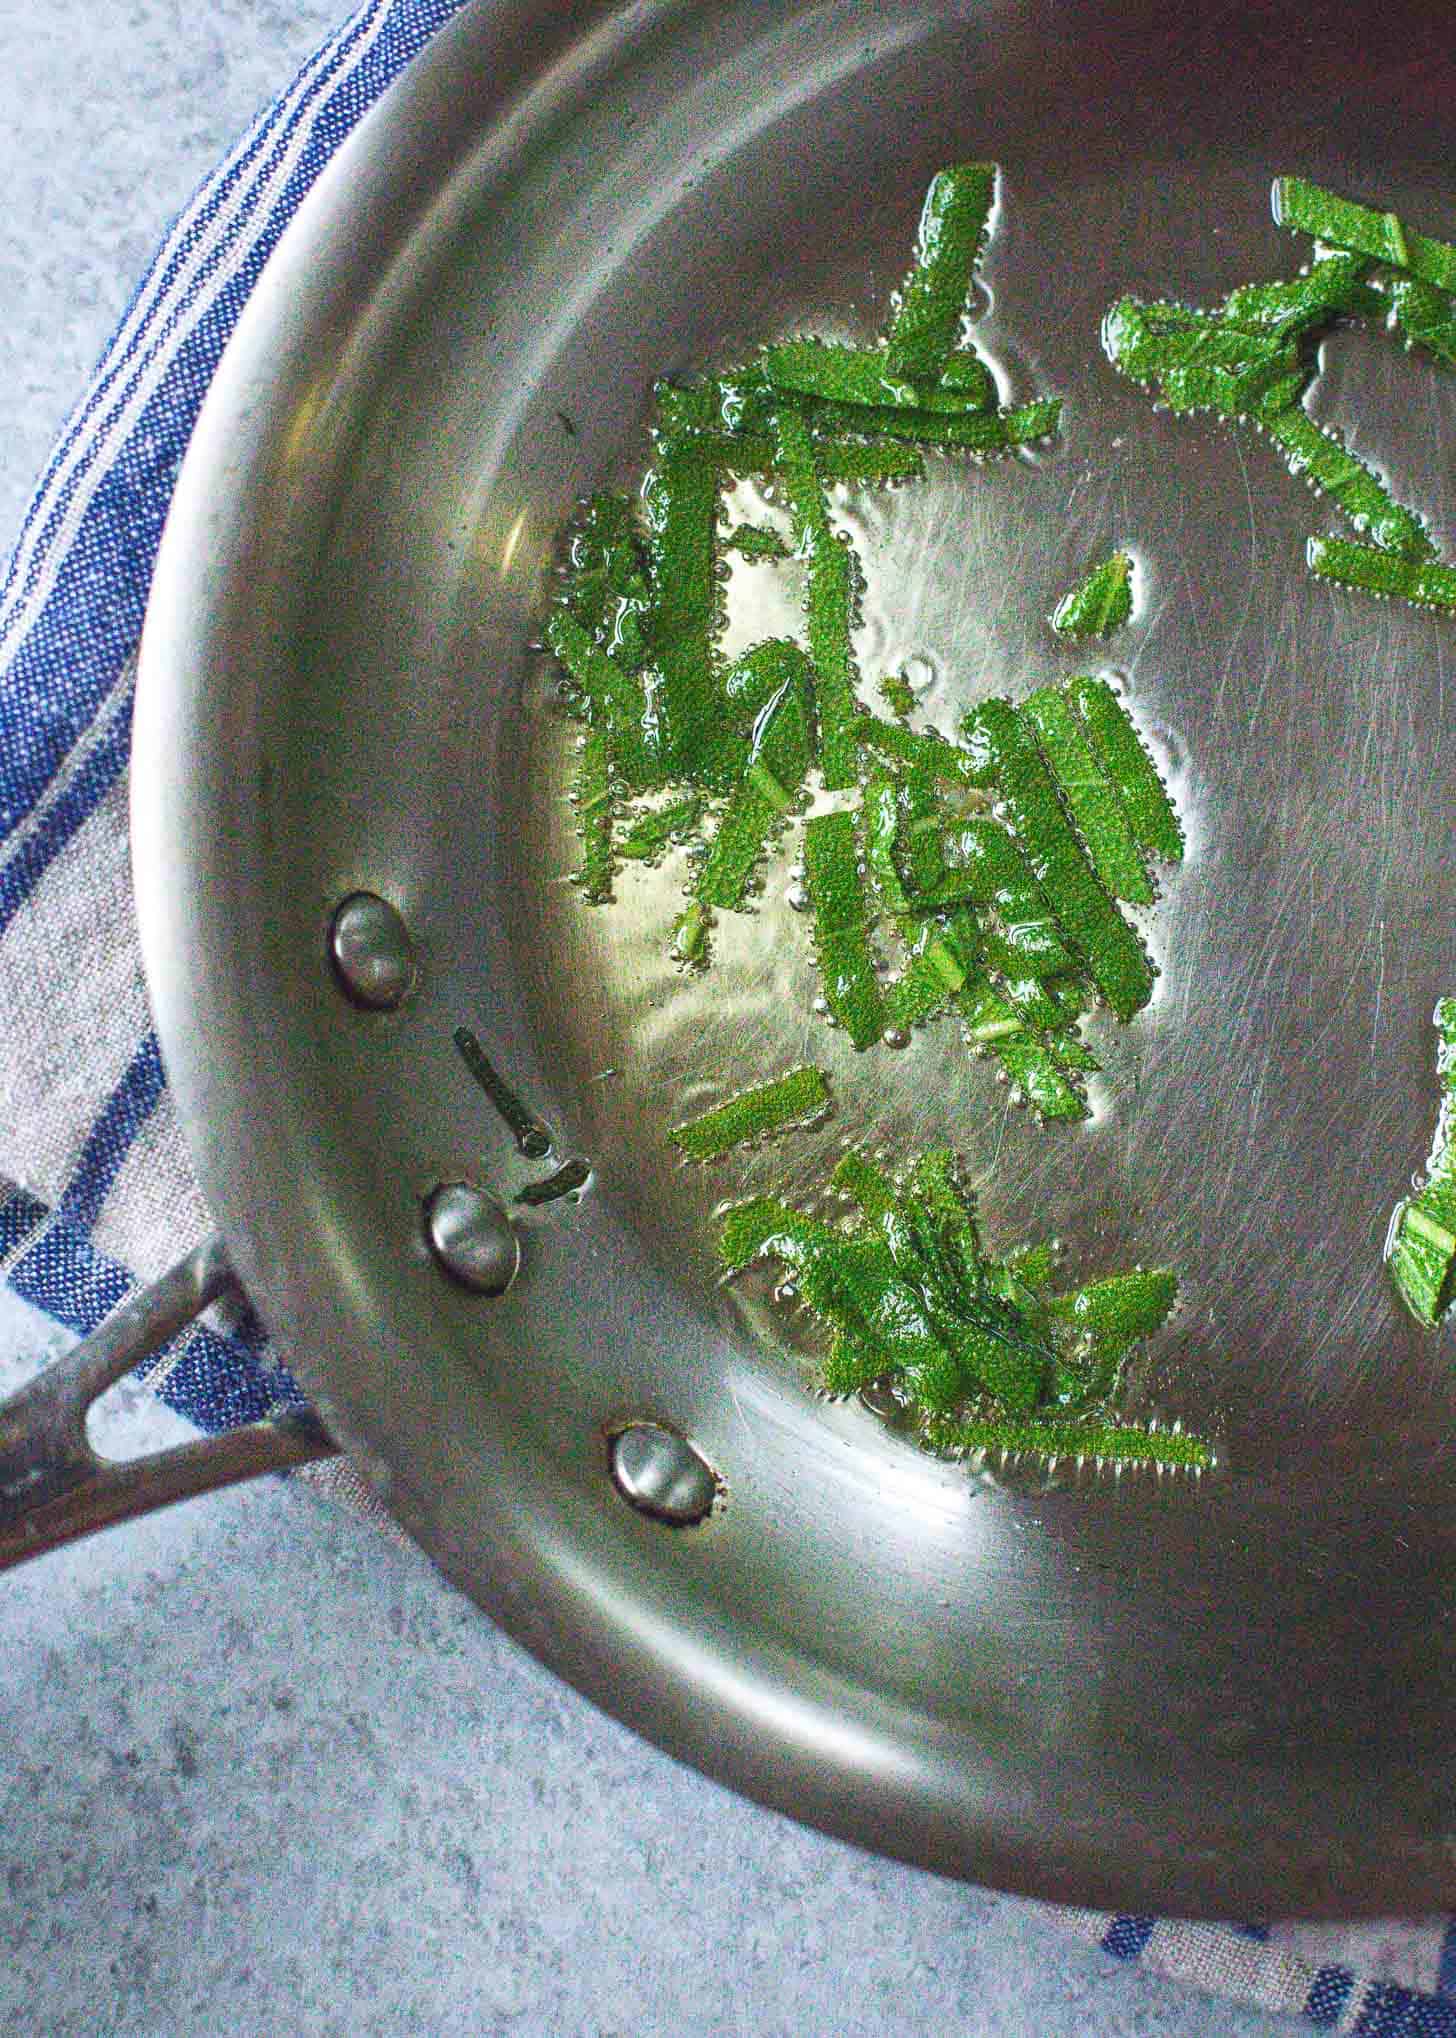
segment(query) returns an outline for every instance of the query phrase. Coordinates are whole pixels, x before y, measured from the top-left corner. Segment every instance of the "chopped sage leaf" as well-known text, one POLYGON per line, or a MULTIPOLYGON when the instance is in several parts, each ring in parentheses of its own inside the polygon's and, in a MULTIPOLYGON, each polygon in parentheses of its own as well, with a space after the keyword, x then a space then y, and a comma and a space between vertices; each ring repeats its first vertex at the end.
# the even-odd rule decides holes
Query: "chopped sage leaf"
POLYGON ((613 834, 613 802, 605 736, 599 728, 589 728, 584 736, 573 791, 578 833, 583 853, 580 869, 572 875, 588 900, 597 903, 609 897, 614 873, 613 834))
POLYGON ((1324 245, 1384 263, 1443 290, 1456 291, 1456 246, 1430 238, 1405 226, 1396 213, 1372 210, 1297 177, 1280 177, 1274 186, 1274 210, 1280 224, 1311 236, 1324 245))
POLYGON ((1066 691, 1082 719, 1093 752, 1121 802, 1133 839, 1148 853, 1167 862, 1180 862, 1184 849, 1183 834, 1167 790, 1132 721, 1109 682, 1098 678, 1080 677, 1070 681, 1066 691))
POLYGON ((616 854, 620 859, 647 862, 654 862, 676 841, 685 837, 695 830, 701 819, 705 803, 701 794, 692 793, 661 808, 643 812, 616 844, 616 854))
POLYGON ((773 427, 778 463, 802 553, 808 561, 807 619, 809 656, 814 666, 822 767, 826 786, 831 790, 851 787, 856 781, 856 671, 850 642, 854 602, 854 565, 850 553, 830 525, 815 464, 813 444, 803 420, 788 410, 774 414, 773 427))
POLYGON ((1191 1471, 1208 1470, 1216 1461, 1209 1444, 1174 1425, 1164 1428, 1107 1420, 1072 1421, 975 1416, 956 1419, 932 1416, 925 1425, 924 1440, 930 1449, 948 1456, 978 1456, 993 1452, 1003 1458, 1032 1457, 1053 1466, 1065 1460, 1106 1465, 1146 1465, 1191 1471))
POLYGON ((913 267, 903 283, 888 334, 888 355, 893 368, 916 381, 939 381, 960 335, 974 272, 987 233, 996 190, 997 166, 986 162, 952 165, 936 174, 923 202, 913 267))
POLYGON ((715 1159, 740 1144, 792 1126, 802 1126, 821 1116, 830 1104, 828 1087, 821 1070, 805 1065, 777 1080, 754 1088, 690 1122, 674 1128, 669 1137, 690 1158, 701 1161, 715 1159))
MULTIPOLYGON (((651 459, 638 502, 604 492, 583 506, 545 637, 563 669, 564 704, 587 728, 575 799, 584 848, 578 880, 588 899, 608 897, 616 861, 655 862, 680 841, 694 860, 688 899, 671 929, 677 959, 706 969, 718 915, 753 907, 759 866, 790 833, 805 873, 792 903, 806 907, 827 1013, 860 1049, 945 1014, 999 1061, 1016 1094, 1047 1118, 1085 1115, 1082 1079, 1096 1065, 1076 1031, 1100 994, 1125 1019, 1146 1002, 1152 971, 1114 898, 1148 901, 1146 814, 1160 812, 1159 854, 1178 854, 1177 823, 1130 726, 1117 756, 1107 756, 1097 711, 1045 688, 1041 713, 986 702, 954 742, 913 721, 917 700, 903 673, 879 682, 885 713, 862 702, 855 651, 861 566, 829 506, 833 483, 879 485, 920 473, 921 447, 984 456, 1025 445, 1057 429, 1058 398, 1003 405, 996 376, 969 343, 969 296, 996 197, 995 167, 971 163, 942 172, 927 195, 914 262, 883 335, 868 345, 791 338, 711 375, 656 386, 651 459), (728 558, 795 561, 802 576, 805 643, 761 642, 731 663, 724 651, 728 558), (748 478, 766 484, 775 515, 729 524, 730 488, 748 478), (876 957, 882 947, 893 968, 882 986, 876 957), (836 811, 812 813, 822 791, 836 811)), ((1235 374, 1300 368, 1287 326, 1308 310, 1269 301, 1244 307, 1252 332, 1174 308, 1127 312, 1130 345, 1177 337, 1183 367, 1235 374)), ((1130 605, 1129 557, 1118 553, 1063 605, 1077 629, 1108 629, 1130 605)))
POLYGON ((1307 549, 1308 565, 1317 576, 1339 585, 1385 597, 1396 597, 1423 607, 1449 612, 1456 611, 1456 568, 1427 561, 1415 561, 1372 546, 1332 537, 1310 539, 1307 549))
POLYGON ((842 1024, 856 1049, 866 1048, 880 1037, 884 1024, 883 1001, 870 950, 868 909, 861 875, 852 817, 844 812, 812 817, 804 832, 805 880, 815 915, 814 939, 823 994, 830 1014, 842 1024))
POLYGON ((725 550, 733 550, 746 559, 761 559, 780 560, 790 557, 789 548, 777 532, 766 526, 739 524, 724 541, 725 550))
POLYGON ((1058 1295, 1046 1293, 1055 1271, 1055 1253, 1047 1246, 1030 1247, 1000 1263, 988 1259, 981 1241, 974 1198, 950 1150, 936 1148, 918 1157, 898 1180, 853 1151, 836 1166, 830 1185, 859 1206, 860 1218, 846 1228, 829 1226, 781 1202, 760 1198, 727 1213, 719 1239, 723 1264, 735 1271, 760 1258, 776 1260, 794 1279, 800 1298, 830 1336, 823 1381, 830 1393, 850 1393, 872 1381, 893 1383, 905 1395, 931 1448, 959 1454, 987 1451, 1204 1468, 1214 1463, 1210 1446, 1180 1430, 1128 1422, 1118 1407, 1123 1366, 1130 1349, 1159 1330, 1174 1305, 1178 1284, 1167 1269, 1137 1269, 1058 1295))
POLYGON ((1114 898, 1137 904, 1152 904, 1154 891, 1119 795, 1097 761, 1076 714, 1062 690, 1047 687, 1034 692, 1019 710, 1031 725, 1099 878, 1114 898))
POLYGON ((1093 979, 1115 1013, 1125 1022, 1146 1003, 1152 992, 1152 972, 1137 936, 1116 910, 1095 875, 1067 819, 1043 759, 1008 701, 988 698, 972 709, 967 719, 972 742, 981 742, 998 759, 1000 791, 1032 871, 1056 914, 1062 932, 1084 958, 1093 979))
POLYGON ((1207 411, 1258 428, 1280 452, 1290 472, 1337 505, 1364 542, 1312 538, 1307 562, 1320 579, 1446 611, 1456 609, 1456 568, 1439 561, 1425 519, 1396 500, 1381 474, 1349 450, 1338 433, 1309 416, 1303 399, 1318 369, 1318 344, 1340 320, 1380 322, 1439 361, 1456 366, 1456 247, 1410 229, 1396 213, 1366 207, 1297 177, 1281 177, 1274 184, 1275 217, 1283 226, 1314 237, 1316 257, 1299 276, 1234 288, 1215 312, 1125 298, 1109 309, 1102 335, 1108 356, 1125 375, 1155 391, 1174 412, 1207 411))
POLYGON ((1118 551, 1092 570, 1060 600, 1050 619, 1052 629, 1059 635, 1075 641, 1106 637, 1127 622, 1132 612, 1132 559, 1126 552, 1118 551))

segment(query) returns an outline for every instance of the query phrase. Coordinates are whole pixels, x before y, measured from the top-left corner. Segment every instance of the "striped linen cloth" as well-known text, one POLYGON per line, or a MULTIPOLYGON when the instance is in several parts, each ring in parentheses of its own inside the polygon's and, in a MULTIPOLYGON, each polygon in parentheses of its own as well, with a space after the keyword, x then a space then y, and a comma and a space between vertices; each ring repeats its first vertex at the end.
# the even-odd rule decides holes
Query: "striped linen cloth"
MULTIPOLYGON (((140 1281, 156 1277, 210 1228, 187 1158, 150 1023, 133 923, 127 833, 127 760, 137 647, 157 546, 181 458, 213 371, 251 289, 287 223, 336 147, 464 0, 372 0, 357 9, 258 119, 170 229, 43 473, 0 589, 0 1273, 11 1288, 79 1334, 91 1331, 140 1281)), ((1368 2038, 1456 2038, 1456 1923, 1442 1919, 1339 1928, 1227 1926, 1063 1910, 1052 1915, 1109 1954, 1232 2000, 1303 2016, 1313 2028, 1368 2038)), ((192 1327, 144 1370, 157 1395, 201 1430, 213 1434, 303 1398, 249 1312, 235 1307, 192 1327)))

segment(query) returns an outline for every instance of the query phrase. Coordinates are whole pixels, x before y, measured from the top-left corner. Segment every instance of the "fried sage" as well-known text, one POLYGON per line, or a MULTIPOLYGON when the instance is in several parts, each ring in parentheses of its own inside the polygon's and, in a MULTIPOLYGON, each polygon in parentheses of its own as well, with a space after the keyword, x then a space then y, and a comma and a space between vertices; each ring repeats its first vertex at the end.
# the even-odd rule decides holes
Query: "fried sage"
POLYGON ((926 1443, 953 1456, 987 1452, 1203 1469, 1215 1461, 1210 1446, 1180 1429, 1133 1422, 1118 1411, 1127 1353, 1161 1327, 1174 1306, 1178 1287, 1171 1270, 1140 1268, 1066 1292, 1050 1293, 1056 1257, 1047 1247, 1031 1247, 1000 1263, 988 1258, 980 1238, 975 1199, 948 1148, 921 1154, 897 1179, 856 1152, 841 1159, 830 1184, 860 1210, 848 1226, 831 1225, 773 1198, 756 1198, 730 1211, 722 1222, 720 1256, 730 1272, 762 1258, 776 1261, 791 1278, 799 1297, 830 1335, 822 1380, 828 1392, 843 1395, 874 1384, 896 1391, 913 1410, 926 1443))
POLYGON ((744 1142, 756 1140, 791 1126, 803 1126, 825 1113, 830 1101, 827 1084, 821 1070, 807 1064, 772 1082, 755 1087, 691 1121, 674 1128, 669 1136, 685 1155, 700 1162, 717 1158, 744 1142))
POLYGON ((1318 347, 1339 322, 1363 321, 1392 331, 1442 364, 1456 365, 1456 247, 1418 232, 1393 212, 1367 207, 1297 177, 1280 177, 1273 187, 1278 222, 1316 241, 1315 259, 1296 277, 1235 288, 1215 311, 1126 298, 1112 306, 1103 323, 1104 346, 1115 367, 1156 394, 1175 412, 1204 411, 1257 428, 1280 453, 1291 473, 1328 498, 1347 518, 1358 539, 1314 535, 1307 544, 1307 562, 1318 579, 1446 612, 1456 611, 1456 568, 1440 560, 1425 518, 1396 500, 1384 477, 1350 450, 1338 432, 1310 417, 1303 400, 1318 370, 1318 347))

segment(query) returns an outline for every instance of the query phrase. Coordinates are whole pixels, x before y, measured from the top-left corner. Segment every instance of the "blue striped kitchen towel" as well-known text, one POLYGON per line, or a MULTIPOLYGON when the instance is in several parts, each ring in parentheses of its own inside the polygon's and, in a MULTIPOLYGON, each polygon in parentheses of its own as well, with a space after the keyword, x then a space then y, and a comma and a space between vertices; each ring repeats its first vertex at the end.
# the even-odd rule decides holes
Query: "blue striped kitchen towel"
MULTIPOLYGON (((169 1097, 148 1012, 132 918, 127 833, 127 757, 137 645, 157 546, 180 462, 212 373, 252 287, 297 206, 345 136, 464 0, 368 0, 327 41, 214 172, 166 236, 43 474, 0 589, 0 1269, 11 1288, 79 1333, 89 1332, 140 1280, 155 1277, 209 1228, 169 1097)), ((1229 1999, 1302 2015, 1315 2028, 1369 2038, 1456 2038, 1456 1924, 1438 1919, 1348 1928, 1226 1926, 1060 1911, 1059 1921, 1108 1952, 1229 1999)), ((204 1431, 216 1432, 302 1398, 253 1319, 237 1311, 188 1330, 147 1372, 155 1392, 204 1431)))

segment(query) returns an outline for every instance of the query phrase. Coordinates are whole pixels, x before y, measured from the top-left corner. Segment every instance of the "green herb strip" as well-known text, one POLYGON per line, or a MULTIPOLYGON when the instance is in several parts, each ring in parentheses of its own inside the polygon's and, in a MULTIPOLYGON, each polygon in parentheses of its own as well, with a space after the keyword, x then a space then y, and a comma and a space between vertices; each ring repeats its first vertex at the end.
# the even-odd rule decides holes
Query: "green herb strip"
POLYGON ((1033 693, 1019 710, 1032 727, 1098 875, 1113 897, 1130 903, 1152 904, 1155 893, 1120 799, 1097 762, 1074 711, 1061 689, 1045 688, 1033 693))
POLYGON ((885 988, 884 1001, 887 1023, 893 1028, 907 1030, 942 1011, 965 980, 965 971, 943 941, 932 939, 926 946, 910 955, 900 976, 885 988))
MULTIPOLYGON (((919 454, 910 443, 839 441, 815 440, 815 468, 821 483, 880 483, 917 478, 924 472, 919 454)), ((703 432, 694 439, 699 451, 721 474, 739 477, 774 477, 777 471, 775 447, 766 430, 742 434, 703 432)))
POLYGON ((826 403, 816 406, 812 419, 817 434, 863 433, 890 440, 899 439, 920 446, 959 450, 983 457, 999 455, 1052 436, 1059 428, 1062 407, 1059 399, 1041 399, 1015 409, 993 413, 941 414, 922 408, 857 408, 826 403))
POLYGON ((1014 831, 1065 935, 1083 955, 1093 978, 1115 1013, 1126 1022, 1146 1003, 1152 992, 1152 971, 1135 934, 1112 905, 1088 863, 1063 810, 1043 760, 1008 701, 992 699, 978 704, 966 719, 971 747, 982 744, 999 760, 998 782, 1014 831))
POLYGON ((757 1197, 735 1207, 724 1218, 719 1243, 721 1261, 730 1272, 740 1270, 758 1257, 776 1257, 788 1261, 788 1252, 781 1249, 781 1240, 790 1252, 817 1246, 831 1246, 842 1242, 841 1234, 834 1228, 770 1197, 757 1197))
POLYGON ((742 1094, 693 1121, 673 1129, 669 1137, 690 1158, 701 1161, 713 1160, 746 1141, 756 1140, 789 1126, 803 1126, 825 1113, 831 1100, 823 1072, 808 1065, 792 1070, 788 1075, 742 1094))
MULTIPOLYGON (((1027 865, 1004 825, 983 816, 970 814, 937 834, 925 828, 916 840, 930 842, 937 862, 925 872, 929 882, 912 900, 917 910, 935 910, 964 900, 981 905, 998 904, 1005 912, 1023 904, 1031 918, 1039 909, 1045 925, 1050 929, 1051 923, 1027 865)), ((1062 966, 1071 966, 1073 958, 1057 944, 1062 966)))
POLYGON ((1310 539, 1307 548, 1307 563, 1317 576, 1345 587, 1401 599, 1422 606, 1447 612, 1456 611, 1456 568, 1428 562, 1418 562, 1351 541, 1330 537, 1310 539))
MULTIPOLYGON (((1048 1034, 1046 1042, 1048 1052, 1059 1069, 1073 1076, 1095 1073, 1102 1067, 1095 1056, 1074 1033, 1063 1029, 1048 1034)), ((1063 1026, 1067 1022, 1063 1014, 1063 1026)))
POLYGON ((1388 287, 1388 298, 1396 327, 1409 346, 1418 346, 1446 365, 1456 365, 1456 299, 1432 286, 1413 279, 1394 280, 1388 287))
POLYGON ((931 770, 914 765, 903 775, 904 823, 904 853, 908 884, 917 899, 935 891, 944 881, 947 873, 944 842, 945 824, 947 817, 945 791, 931 770))
POLYGON ((1006 952, 996 931, 988 928, 984 933, 984 949, 987 965, 995 974, 996 983, 1009 1004, 1027 1027, 1038 1034, 1056 1028, 1062 1017, 1060 1006, 1051 991, 1034 976, 1017 973, 1015 956, 1006 952))
POLYGON ((736 909, 743 903, 754 867, 763 854, 769 838, 788 805, 788 793, 761 767, 751 768, 729 798, 694 887, 694 899, 701 908, 736 909))
POLYGON ((1280 447, 1292 475, 1307 478, 1313 486, 1332 497, 1358 531, 1366 532, 1378 545, 1409 559, 1433 559, 1434 549, 1422 519, 1396 502, 1374 472, 1347 450, 1333 429, 1319 425, 1297 404, 1267 416, 1261 408, 1259 417, 1269 437, 1280 447))
POLYGON ((1096 1282, 1048 1303, 1052 1312, 1091 1334, 1129 1341, 1151 1335, 1167 1319, 1177 1297, 1177 1281, 1169 1269, 1138 1269, 1096 1282))
POLYGON ((1026 1099, 1028 1104, 1048 1121, 1079 1121, 1089 1115, 1085 1097, 1071 1076, 1064 1072, 1052 1047, 1026 1035, 1020 1033, 990 1041, 991 1049, 1006 1071, 1008 1077, 1026 1099))
POLYGON ((1456 248, 1408 229, 1398 215, 1361 206, 1299 178, 1280 178, 1275 185, 1276 214, 1282 225, 1312 235, 1320 246, 1315 260, 1301 277, 1235 289, 1217 313, 1125 298, 1111 308, 1104 322, 1104 346, 1115 365, 1138 382, 1153 385, 1173 410, 1213 409, 1229 420, 1255 422, 1278 448, 1292 474, 1329 496, 1370 544, 1364 548, 1333 539, 1312 539, 1307 560, 1319 578, 1447 611, 1456 606, 1456 569, 1440 566, 1424 519, 1395 500, 1381 476, 1347 449, 1338 433, 1313 421, 1300 399, 1316 371, 1309 344, 1338 317, 1382 318, 1388 306, 1394 331, 1450 365, 1456 361, 1456 248), (1387 567, 1361 554, 1373 550, 1393 556, 1387 567), (1374 274, 1376 264, 1397 274, 1374 274))
POLYGON ((1093 569, 1061 599, 1051 617, 1051 628, 1059 635, 1074 641, 1106 637, 1129 620, 1132 610, 1132 559, 1127 553, 1119 551, 1093 569))
POLYGON ((977 1456, 990 1451, 1013 1457, 1025 1455, 1054 1464, 1064 1460, 1110 1465, 1145 1465, 1190 1471, 1208 1470, 1216 1461, 1207 1443, 1179 1429, 1150 1429, 1127 1423, 1102 1421, 1081 1422, 965 1417, 930 1421, 925 1428, 925 1440, 932 1449, 953 1456, 977 1456))
POLYGON ((655 862, 676 840, 686 838, 695 830, 701 820, 705 804, 702 794, 691 793, 660 809, 640 815, 616 844, 616 855, 623 860, 655 862))
POLYGON ((956 999, 956 1005, 965 1023, 968 1036, 973 1046, 990 1048, 999 1053, 1007 1040, 1020 1040, 1025 1034, 1024 1022, 981 968, 969 971, 956 999))
POLYGON ((945 927, 966 976, 954 999, 972 1045, 989 1049, 1000 1063, 1017 1094, 1048 1120, 1078 1120, 1088 1115, 1085 1099, 1073 1073, 1067 1073, 1049 1043, 1029 1034, 1030 1016, 1012 1001, 1007 984, 994 985, 984 966, 985 956, 974 920, 965 912, 954 914, 945 927))
MULTIPOLYGON (((1182 414, 1212 409, 1231 422, 1240 422, 1252 414, 1265 422, 1296 408, 1307 379, 1302 374, 1291 372, 1279 361, 1261 363, 1236 374, 1213 368, 1169 368, 1158 377, 1162 395, 1171 409, 1182 414)), ((1367 481, 1378 486, 1367 470, 1367 481)), ((1291 471, 1300 472, 1291 462, 1291 471)))
POLYGON ((854 1047, 861 1050, 879 1039, 884 1027, 883 1002, 870 951, 867 910, 852 817, 844 812, 812 817, 806 825, 804 839, 805 882, 814 912, 814 937, 823 992, 829 1011, 844 1027, 854 1047))
POLYGON ((775 641, 758 647, 740 663, 745 667, 752 661, 756 688, 775 683, 775 691, 758 712, 748 762, 727 803, 694 888, 695 899, 704 907, 731 909, 741 906, 754 868, 775 831, 783 824, 807 769, 811 753, 807 701, 812 681, 803 653, 792 643, 775 641))
POLYGON ((1395 213, 1374 211, 1297 177, 1280 177, 1274 185, 1275 217, 1286 227, 1306 233, 1322 243, 1393 266, 1418 279, 1447 291, 1456 291, 1456 248, 1407 228, 1395 213))
POLYGON ((590 725, 604 731, 611 762, 634 789, 654 789, 665 780, 665 763, 661 731, 650 695, 645 698, 639 679, 598 647, 587 630, 564 608, 554 611, 547 626, 547 642, 578 687, 583 714, 590 725))
POLYGON ((942 1280, 978 1285, 984 1280, 986 1263, 980 1245, 976 1222, 976 1199, 973 1191, 960 1177, 953 1154, 947 1148, 931 1149, 914 1161, 908 1178, 906 1203, 911 1210, 922 1209, 934 1228, 938 1258, 943 1261, 942 1280))
POLYGON ((910 685, 903 675, 889 675, 881 680, 879 688, 880 695, 895 716, 902 720, 907 720, 914 707, 914 695, 910 685))
POLYGON ((713 644, 720 604, 715 572, 720 472, 691 439, 659 438, 657 456, 641 491, 654 601, 645 618, 647 640, 661 680, 654 707, 665 758, 677 771, 691 771, 696 749, 713 730, 719 690, 713 644))
POLYGON ((850 626, 854 603, 852 557, 830 526, 814 461, 813 446, 802 418, 787 410, 775 414, 773 432, 776 454, 800 545, 808 563, 807 615, 809 654, 815 670, 821 764, 827 789, 845 789, 855 784, 857 760, 855 671, 850 640, 850 626))
POLYGON ((724 550, 735 550, 742 558, 753 560, 783 560, 790 556, 789 548, 777 532, 767 527, 740 523, 724 541, 724 550))
POLYGON ((872 773, 865 787, 861 812, 866 846, 866 860, 883 911, 897 917, 909 914, 910 903, 896 858, 896 850, 900 832, 899 794, 895 783, 885 772, 872 773))
POLYGON ((1456 1128, 1456 997, 1440 1001, 1434 1014, 1438 1037, 1437 1071, 1442 1091, 1437 1131, 1423 1186, 1397 1208, 1388 1265, 1398 1291, 1414 1317, 1431 1328, 1449 1311, 1456 1282, 1456 1128))
POLYGON ((1082 719, 1092 750, 1122 804, 1134 842, 1151 855, 1172 864, 1181 860, 1185 848, 1182 830, 1164 784, 1131 719, 1108 681, 1092 677, 1077 677, 1067 684, 1066 692, 1082 719))
MULTIPOLYGON (((988 928, 986 949, 994 968, 1042 981, 1079 969, 1078 958, 1062 938, 1047 897, 1035 876, 1026 855, 1004 831, 1007 853, 997 850, 997 885, 990 902, 995 910, 994 940, 988 928)), ((968 823, 960 839, 988 843, 993 822, 977 827, 968 823)))
POLYGON ((856 1203, 867 1218, 873 1218, 894 1207, 895 1187, 891 1177, 853 1149, 841 1158, 830 1179, 833 1188, 856 1203))
POLYGON ((954 387, 928 390, 894 373, 884 349, 841 346, 803 338, 769 347, 762 354, 762 365, 770 383, 779 390, 838 403, 881 408, 918 409, 952 416, 996 407, 996 386, 990 372, 978 358, 969 355, 954 387))
MULTIPOLYGON (((1277 353, 1283 341, 1218 313, 1194 309, 1169 301, 1145 302, 1127 297, 1113 304, 1103 322, 1104 349, 1123 372, 1139 382, 1157 379, 1171 369, 1203 368, 1234 372, 1266 364, 1277 353)), ((1285 351, 1280 357, 1291 371, 1299 366, 1297 352, 1285 351)))
POLYGON ((847 484, 889 482, 918 478, 924 473, 923 464, 913 446, 888 443, 838 443, 821 439, 816 444, 815 465, 822 484, 843 483, 847 484))
POLYGON ((1221 316, 1228 324, 1281 341, 1291 339, 1340 315, 1382 315, 1383 305, 1379 292, 1369 285, 1370 263, 1343 253, 1318 258, 1305 273, 1292 279, 1235 288, 1225 299, 1221 316))
POLYGON ((960 1452, 986 1449, 1196 1467, 1214 1462, 1209 1446, 1175 1429, 1141 1428, 1118 1419, 1115 1406, 1123 1362, 1132 1346, 1162 1327, 1177 1294, 1169 1271, 1137 1269, 1055 1297, 1044 1294, 1056 1261, 1048 1246, 1028 1248, 999 1265, 986 1259, 977 1228, 975 1202, 948 1150, 934 1150, 922 1156, 898 1183, 858 1152, 845 1155, 831 1177, 833 1187, 859 1205, 861 1218, 847 1229, 831 1227, 775 1200, 759 1198, 727 1214, 719 1243, 723 1264, 734 1271, 761 1257, 775 1259, 794 1276, 802 1300, 832 1334, 823 1383, 832 1393, 847 1393, 881 1378, 896 1381, 918 1409, 926 1439, 939 1449, 960 1452))
POLYGON ((852 458, 855 441, 871 438, 880 446, 956 446, 986 457, 1046 438, 1059 428, 1061 400, 1044 397, 1011 409, 968 407, 964 391, 953 385, 966 380, 958 368, 968 357, 954 356, 945 371, 953 379, 936 390, 919 389, 913 402, 855 403, 778 388, 756 364, 689 388, 667 385, 659 388, 660 435, 690 439, 707 458, 737 474, 774 468, 773 417, 786 408, 802 419, 813 438, 821 479, 831 479, 830 461, 852 458))
POLYGON ((583 851, 581 867, 572 876, 587 899, 597 904, 609 896, 615 869, 613 849, 614 810, 605 734, 598 728, 589 728, 584 736, 573 788, 577 828, 583 851))
POLYGON ((893 370, 918 381, 938 381, 956 344, 972 277, 988 227, 996 188, 996 165, 989 163, 967 163, 944 168, 933 178, 922 207, 913 266, 902 285, 899 303, 888 332, 888 355, 893 370))
POLYGON ((905 729, 900 725, 865 713, 857 721, 855 731, 858 744, 948 785, 981 791, 991 786, 994 778, 993 768, 942 738, 905 729))

